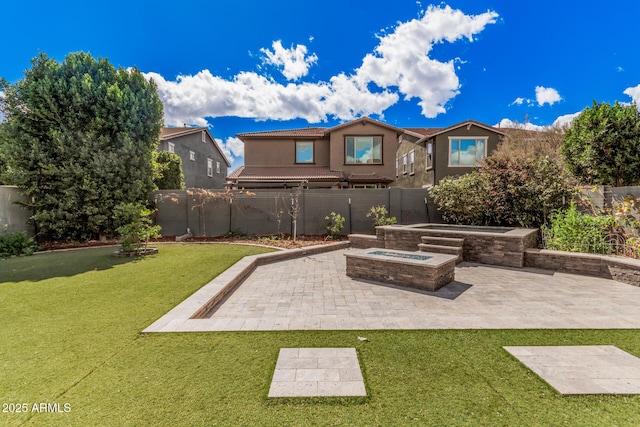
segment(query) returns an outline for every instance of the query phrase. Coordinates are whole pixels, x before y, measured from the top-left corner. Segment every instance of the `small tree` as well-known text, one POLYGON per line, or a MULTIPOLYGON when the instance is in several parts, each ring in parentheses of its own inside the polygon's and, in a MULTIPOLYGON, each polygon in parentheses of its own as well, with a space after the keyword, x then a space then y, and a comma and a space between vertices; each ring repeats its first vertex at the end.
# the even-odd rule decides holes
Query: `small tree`
POLYGON ((161 237, 160 233, 161 227, 157 225, 154 225, 150 217, 153 212, 138 202, 136 203, 127 203, 116 206, 115 210, 115 214, 124 225, 118 227, 117 231, 120 235, 121 252, 132 254, 140 254, 147 250, 148 241, 152 238, 157 238, 161 237))
POLYGON ((574 121, 566 133, 561 150, 568 169, 574 176, 584 183, 618 186, 635 185, 640 184, 640 121, 639 114, 636 104, 622 105, 617 102, 613 105, 603 103, 597 104, 594 100, 592 108, 586 108, 574 121))
POLYGON ((293 233, 293 241, 296 242, 297 238, 297 218, 302 208, 300 201, 303 189, 303 184, 299 184, 295 192, 290 192, 291 203, 290 207, 286 208, 288 213, 292 219, 293 233))
POLYGON ((333 239, 337 238, 340 234, 344 226, 345 220, 343 216, 332 211, 330 216, 325 216, 326 225, 326 229, 328 233, 328 238, 333 239))
POLYGON ((392 225, 396 223, 397 221, 396 217, 388 217, 388 212, 386 207, 382 205, 378 205, 380 206, 371 207, 370 211, 366 215, 367 219, 373 217, 373 227, 379 226, 392 225))

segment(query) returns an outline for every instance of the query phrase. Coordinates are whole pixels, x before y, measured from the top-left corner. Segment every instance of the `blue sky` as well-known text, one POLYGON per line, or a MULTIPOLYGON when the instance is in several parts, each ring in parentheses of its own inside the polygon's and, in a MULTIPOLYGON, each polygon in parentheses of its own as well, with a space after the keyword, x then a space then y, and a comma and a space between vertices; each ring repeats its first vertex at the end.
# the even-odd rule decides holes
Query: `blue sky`
POLYGON ((444 127, 470 118, 491 125, 528 121, 538 127, 566 121, 594 102, 640 102, 640 62, 637 27, 640 3, 636 0, 564 2, 560 1, 467 0, 433 3, 411 0, 325 0, 319 3, 288 0, 256 1, 170 1, 52 2, 38 1, 3 4, 3 22, 0 28, 0 76, 15 83, 40 51, 60 61, 70 52, 83 51, 102 57, 123 68, 136 67, 157 83, 164 106, 166 125, 206 125, 224 147, 235 168, 243 162, 243 148, 235 133, 312 126, 333 126, 364 114, 400 127, 444 127))

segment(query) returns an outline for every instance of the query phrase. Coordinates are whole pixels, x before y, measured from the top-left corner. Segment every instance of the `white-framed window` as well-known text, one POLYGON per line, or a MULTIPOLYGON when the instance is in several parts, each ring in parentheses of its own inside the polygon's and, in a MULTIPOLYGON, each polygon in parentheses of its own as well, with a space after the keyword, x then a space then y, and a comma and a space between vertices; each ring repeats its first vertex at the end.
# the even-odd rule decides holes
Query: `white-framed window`
POLYGON ((428 170, 433 168, 433 143, 430 142, 426 144, 426 154, 425 169, 428 170))
POLYGON ((358 189, 376 189, 378 185, 374 184, 355 184, 354 183, 353 188, 358 189))
POLYGON ((295 163, 299 163, 304 164, 304 163, 313 164, 314 162, 314 145, 313 141, 295 141, 295 163))
POLYGON ((169 142, 168 145, 168 151, 171 153, 175 153, 175 144, 171 142, 169 142))
POLYGON ((397 157, 395 162, 396 172, 396 177, 399 177, 399 160, 397 157))
POLYGON ((220 174, 221 170, 221 165, 219 161, 216 161, 216 173, 219 174, 220 174))
POLYGON ((195 152, 193 151, 189 151, 189 157, 191 161, 195 161, 195 152))
POLYGON ((212 177, 213 177, 213 160, 209 158, 207 158, 207 176, 212 177))
POLYGON ((402 158, 402 164, 403 162, 402 169, 403 174, 406 174, 407 172, 407 154, 404 154, 402 158))
POLYGON ((206 132, 203 130, 201 133, 201 139, 204 144, 206 141, 206 132))
POLYGON ((413 150, 409 152, 409 174, 412 175, 415 173, 415 151, 413 150))
POLYGON ((382 136, 347 136, 345 139, 345 164, 382 164, 382 136))
POLYGON ((466 137, 462 138, 454 137, 449 137, 449 166, 465 166, 463 167, 479 166, 485 156, 486 158, 487 142, 488 137, 466 137))

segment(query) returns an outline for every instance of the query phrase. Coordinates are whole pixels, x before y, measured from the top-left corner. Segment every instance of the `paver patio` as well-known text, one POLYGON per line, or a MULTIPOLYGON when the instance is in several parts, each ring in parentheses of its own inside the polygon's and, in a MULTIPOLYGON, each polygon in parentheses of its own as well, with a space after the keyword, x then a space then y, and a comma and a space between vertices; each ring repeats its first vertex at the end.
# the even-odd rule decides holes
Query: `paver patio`
POLYGON ((617 328, 640 328, 640 288, 606 279, 529 269, 513 269, 461 262, 456 268, 456 280, 435 292, 418 291, 399 287, 352 279, 345 275, 345 249, 258 267, 207 319, 188 319, 194 310, 187 299, 184 309, 172 311, 149 328, 145 332, 270 330, 350 330, 385 329, 456 329, 583 328, 594 329, 617 328))

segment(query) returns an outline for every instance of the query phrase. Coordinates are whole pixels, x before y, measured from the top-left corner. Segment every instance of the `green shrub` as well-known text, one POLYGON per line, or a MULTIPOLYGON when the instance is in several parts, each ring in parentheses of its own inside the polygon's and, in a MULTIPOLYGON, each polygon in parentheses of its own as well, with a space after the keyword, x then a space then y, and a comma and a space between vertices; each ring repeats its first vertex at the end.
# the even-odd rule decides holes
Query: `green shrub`
POLYGON ((479 169, 457 178, 445 178, 431 190, 431 195, 446 221, 460 224, 479 225, 492 225, 537 227, 547 222, 549 214, 563 207, 573 197, 573 188, 568 178, 557 164, 548 158, 541 157, 533 159, 513 158, 502 156, 493 156, 486 159, 479 169))
POLYGON ((487 204, 487 199, 489 192, 488 174, 476 172, 472 172, 458 177, 446 177, 442 179, 438 185, 431 189, 430 194, 438 208, 442 212, 442 216, 445 221, 458 224, 475 225, 488 225, 491 221, 491 216, 487 204))
POLYGON ((372 207, 366 215, 367 219, 373 217, 373 227, 379 226, 392 225, 396 223, 397 221, 396 217, 387 217, 388 213, 387 208, 383 206, 378 206, 372 207))
POLYGON ((34 239, 30 237, 28 237, 26 232, 7 233, 6 228, 0 234, 0 258, 6 258, 11 256, 28 255, 32 255, 37 249, 37 245, 34 239))
POLYGON ((334 239, 340 234, 344 226, 345 219, 343 216, 332 211, 330 216, 325 216, 326 224, 326 229, 328 233, 328 238, 334 239))
POLYGON ((555 213, 551 218, 550 225, 542 228, 543 234, 546 238, 546 248, 556 250, 575 252, 598 253, 607 253, 609 249, 608 237, 615 228, 616 222, 616 218, 610 215, 594 216, 586 213, 582 213, 577 210, 576 206, 573 202, 568 209, 555 213))

